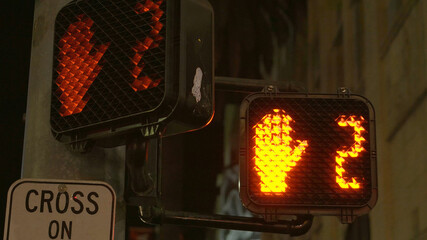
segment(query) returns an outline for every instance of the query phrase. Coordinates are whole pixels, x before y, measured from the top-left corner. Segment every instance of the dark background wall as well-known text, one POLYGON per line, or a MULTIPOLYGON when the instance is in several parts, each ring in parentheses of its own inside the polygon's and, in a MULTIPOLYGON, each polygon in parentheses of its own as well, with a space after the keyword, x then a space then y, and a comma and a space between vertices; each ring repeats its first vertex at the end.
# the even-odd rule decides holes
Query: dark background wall
POLYGON ((0 182, 0 237, 3 237, 4 220, 8 187, 15 181, 20 178, 20 172, 21 166, 24 131, 24 116, 26 105, 29 68, 34 6, 34 1, 28 1, 20 0, 18 1, 0 1, 0 77, 0 142, 1 154, 0 161, 1 165, 0 182))

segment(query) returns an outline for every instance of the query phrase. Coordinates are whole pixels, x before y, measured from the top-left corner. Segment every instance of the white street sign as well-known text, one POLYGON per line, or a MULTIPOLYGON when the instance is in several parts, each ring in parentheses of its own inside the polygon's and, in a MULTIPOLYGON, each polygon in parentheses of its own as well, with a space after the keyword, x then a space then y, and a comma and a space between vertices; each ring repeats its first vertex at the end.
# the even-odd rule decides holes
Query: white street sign
POLYGON ((4 240, 53 239, 96 240, 114 240, 114 229, 115 205, 116 199, 114 191, 111 186, 104 182, 92 181, 85 181, 25 179, 22 179, 15 182, 10 188, 8 194, 5 225, 4 232, 4 240))

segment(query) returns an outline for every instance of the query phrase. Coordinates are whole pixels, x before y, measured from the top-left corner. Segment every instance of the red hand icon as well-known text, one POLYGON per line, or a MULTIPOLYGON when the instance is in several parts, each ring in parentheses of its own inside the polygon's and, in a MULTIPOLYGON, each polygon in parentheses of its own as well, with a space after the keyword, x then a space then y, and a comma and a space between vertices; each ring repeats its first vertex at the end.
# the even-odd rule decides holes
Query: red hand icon
POLYGON ((98 75, 102 68, 99 64, 99 62, 108 48, 109 43, 96 46, 91 40, 94 34, 91 28, 94 22, 89 18, 83 15, 80 15, 77 22, 70 24, 67 31, 58 43, 59 52, 58 57, 58 65, 56 69, 58 76, 55 82, 58 87, 57 93, 59 100, 62 104, 59 111, 60 115, 64 117, 73 114, 81 112, 90 98, 87 92, 89 88, 98 75))

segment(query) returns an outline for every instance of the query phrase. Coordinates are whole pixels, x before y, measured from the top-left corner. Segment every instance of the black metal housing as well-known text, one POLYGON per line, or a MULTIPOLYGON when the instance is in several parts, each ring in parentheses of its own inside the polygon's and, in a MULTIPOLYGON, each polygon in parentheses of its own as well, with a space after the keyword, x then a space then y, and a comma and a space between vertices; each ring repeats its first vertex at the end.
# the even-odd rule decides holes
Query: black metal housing
POLYGON ((276 218, 280 215, 312 214, 341 216, 342 222, 351 222, 355 217, 366 213, 373 208, 377 200, 377 183, 375 131, 375 116, 373 106, 366 98, 356 95, 283 93, 256 93, 249 96, 242 101, 240 116, 241 125, 240 170, 240 195, 242 202, 250 211, 268 218, 276 218), (254 131, 251 127, 274 108, 281 108, 295 120, 290 124, 294 131, 290 135, 293 139, 308 140, 308 146, 295 167, 287 175, 287 190, 286 195, 276 196, 263 196, 250 189, 258 184, 259 177, 253 169, 255 163, 251 162, 253 141, 254 131), (342 191, 335 183, 334 153, 339 146, 351 144, 353 136, 339 127, 335 127, 335 120, 340 114, 359 114, 365 117, 364 127, 367 133, 362 136, 368 140, 363 147, 367 150, 360 156, 363 160, 354 163, 349 167, 348 172, 363 179, 363 185, 360 190, 348 189, 342 191))
POLYGON ((162 2, 161 9, 165 12, 159 20, 164 26, 159 33, 165 40, 159 42, 159 47, 147 50, 142 56, 144 63, 142 74, 161 80, 157 86, 136 92, 131 88, 133 64, 132 59, 136 42, 141 41, 151 32, 151 13, 135 14, 134 6, 139 3, 144 3, 150 0, 85 0, 71 2, 60 10, 56 18, 55 31, 54 61, 52 83, 51 108, 51 128, 55 138, 64 143, 72 143, 75 147, 80 143, 95 141, 97 145, 108 147, 126 144, 126 138, 122 136, 140 130, 145 137, 151 137, 160 133, 165 136, 202 128, 210 122, 214 114, 213 51, 213 11, 208 1, 186 0, 165 0, 152 2, 162 2), (62 103, 59 99, 61 94, 55 81, 58 77, 59 51, 58 43, 72 23, 81 15, 91 18, 94 22, 92 26, 93 36, 90 41, 94 45, 91 54, 103 45, 109 45, 98 64, 103 67, 87 91, 89 100, 81 112, 65 116, 58 114, 62 103), (196 74, 200 81, 196 84, 196 74))

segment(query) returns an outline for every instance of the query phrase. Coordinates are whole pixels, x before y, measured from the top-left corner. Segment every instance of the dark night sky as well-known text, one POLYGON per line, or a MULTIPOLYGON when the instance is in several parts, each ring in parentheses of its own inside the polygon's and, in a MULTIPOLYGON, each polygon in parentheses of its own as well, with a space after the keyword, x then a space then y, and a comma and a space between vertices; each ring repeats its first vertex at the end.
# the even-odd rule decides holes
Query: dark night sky
POLYGON ((34 6, 34 1, 21 0, 19 1, 9 1, 0 1, 0 7, 1 11, 0 18, 0 71, 1 75, 0 94, 1 113, 0 136, 1 155, 0 208, 0 237, 3 237, 4 218, 8 187, 15 181, 20 178, 24 130, 23 114, 25 113, 26 105, 30 58, 31 40, 34 6))

